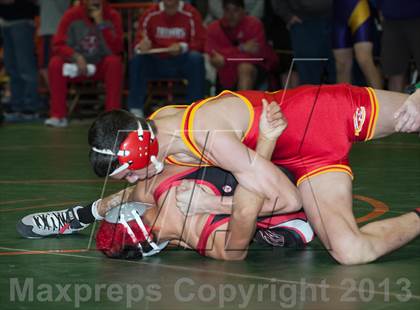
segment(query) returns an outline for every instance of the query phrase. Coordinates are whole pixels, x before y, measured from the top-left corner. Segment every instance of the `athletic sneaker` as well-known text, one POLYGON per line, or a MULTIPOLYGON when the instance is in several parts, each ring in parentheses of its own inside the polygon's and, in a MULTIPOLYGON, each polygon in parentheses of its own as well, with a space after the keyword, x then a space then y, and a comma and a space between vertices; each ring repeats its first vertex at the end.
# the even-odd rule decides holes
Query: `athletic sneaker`
POLYGON ((279 228, 265 229, 261 229, 257 230, 253 240, 258 244, 267 245, 275 247, 299 248, 303 247, 305 243, 300 235, 292 230, 284 228, 278 227, 279 228))
POLYGON ((16 227, 18 232, 22 237, 32 239, 42 238, 53 235, 66 234, 72 234, 89 226, 89 224, 84 224, 79 221, 77 213, 78 209, 82 208, 81 205, 64 210, 47 212, 36 213, 28 215, 23 218, 18 222, 16 227))
POLYGON ((310 225, 307 221, 300 219, 293 219, 280 224, 276 226, 269 229, 258 229, 254 237, 254 241, 260 244, 268 245, 276 247, 280 247, 301 248, 306 244, 313 240, 314 236, 314 232, 310 225))
POLYGON ((60 118, 52 117, 45 120, 44 124, 48 126, 60 128, 64 128, 68 126, 68 122, 67 118, 60 118))

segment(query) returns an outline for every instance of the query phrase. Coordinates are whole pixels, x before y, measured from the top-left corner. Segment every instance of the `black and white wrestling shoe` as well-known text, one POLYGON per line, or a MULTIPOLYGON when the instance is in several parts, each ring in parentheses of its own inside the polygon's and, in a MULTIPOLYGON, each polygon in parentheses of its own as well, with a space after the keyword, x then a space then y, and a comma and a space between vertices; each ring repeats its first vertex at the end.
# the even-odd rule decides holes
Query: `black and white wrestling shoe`
POLYGON ((90 225, 88 224, 80 223, 78 215, 76 211, 84 207, 78 206, 63 210, 30 214, 19 220, 16 226, 18 232, 23 238, 36 239, 54 235, 67 234, 71 234, 84 229, 90 225))
POLYGON ((253 241, 259 244, 275 247, 298 248, 302 248, 305 244, 300 235, 291 230, 280 228, 275 228, 271 229, 261 229, 256 231, 253 241))
POLYGON ((314 237, 314 233, 310 225, 307 221, 300 219, 295 219, 283 223, 271 228, 263 229, 257 229, 253 241, 259 244, 272 246, 275 247, 298 248, 302 248, 311 241, 312 241, 314 237))

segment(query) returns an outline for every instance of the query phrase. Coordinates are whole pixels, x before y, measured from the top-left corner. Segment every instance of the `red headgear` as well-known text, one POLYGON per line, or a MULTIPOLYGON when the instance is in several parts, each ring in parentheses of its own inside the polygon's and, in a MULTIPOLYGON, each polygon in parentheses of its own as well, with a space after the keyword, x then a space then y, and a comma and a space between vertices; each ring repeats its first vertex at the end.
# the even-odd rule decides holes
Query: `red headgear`
POLYGON ((159 149, 158 142, 149 123, 147 129, 143 128, 140 122, 138 124, 138 129, 130 132, 126 138, 121 144, 119 150, 116 155, 111 149, 99 149, 93 146, 92 150, 101 154, 108 155, 117 156, 120 166, 111 173, 110 176, 114 175, 126 169, 133 170, 137 170, 145 168, 152 162, 155 166, 158 173, 163 169, 163 164, 157 160, 157 156, 159 149))
POLYGON ((153 236, 151 233, 151 228, 143 223, 141 217, 146 210, 147 206, 141 203, 131 202, 112 209, 108 212, 99 229, 96 236, 96 243, 97 249, 101 251, 107 256, 113 258, 140 258, 153 255, 161 251, 169 242, 164 242, 158 245, 153 240, 153 236))

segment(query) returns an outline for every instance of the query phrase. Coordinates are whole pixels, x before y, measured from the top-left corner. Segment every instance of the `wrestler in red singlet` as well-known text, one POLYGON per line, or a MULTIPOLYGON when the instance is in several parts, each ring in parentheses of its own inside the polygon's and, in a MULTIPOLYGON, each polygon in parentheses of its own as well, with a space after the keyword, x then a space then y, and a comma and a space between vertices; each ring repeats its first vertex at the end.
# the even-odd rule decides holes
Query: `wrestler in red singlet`
MULTIPOLYGON (((285 117, 288 122, 288 126, 278 140, 271 161, 288 169, 295 176, 298 185, 307 177, 331 171, 340 171, 345 172, 352 176, 352 171, 349 165, 348 156, 352 143, 358 141, 366 141, 373 137, 379 108, 374 91, 370 88, 342 84, 340 85, 303 86, 290 90, 282 90, 275 92, 249 91, 240 91, 236 92, 224 91, 217 96, 198 101, 185 108, 181 130, 185 144, 198 158, 202 158, 204 163, 212 164, 210 160, 206 159, 194 141, 193 131, 194 117, 198 109, 212 100, 228 94, 239 97, 248 108, 251 116, 249 125, 242 142, 251 149, 255 149, 258 136, 259 121, 262 108, 262 99, 278 102, 285 117)), ((170 157, 168 161, 178 164, 184 164, 170 157)))

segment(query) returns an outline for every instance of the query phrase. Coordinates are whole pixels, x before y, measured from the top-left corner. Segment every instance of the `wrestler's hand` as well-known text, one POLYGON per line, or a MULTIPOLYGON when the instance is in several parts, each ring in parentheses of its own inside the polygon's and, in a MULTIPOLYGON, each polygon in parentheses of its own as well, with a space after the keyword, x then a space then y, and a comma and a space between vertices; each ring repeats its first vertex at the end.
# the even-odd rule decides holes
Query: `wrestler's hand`
POLYGON ((212 207, 214 207, 211 202, 214 196, 206 191, 200 184, 195 184, 195 182, 191 180, 183 180, 181 184, 176 188, 176 201, 178 209, 185 215, 189 216, 200 213, 213 213, 212 207))
POLYGON ((394 115, 394 117, 396 120, 395 130, 398 132, 415 132, 420 131, 420 90, 416 90, 416 92, 411 95, 404 103, 394 115))
POLYGON ((287 126, 287 122, 284 117, 277 102, 272 102, 269 104, 267 100, 263 98, 262 102, 263 106, 263 110, 260 119, 259 130, 262 137, 268 140, 276 140, 283 132, 287 126))

